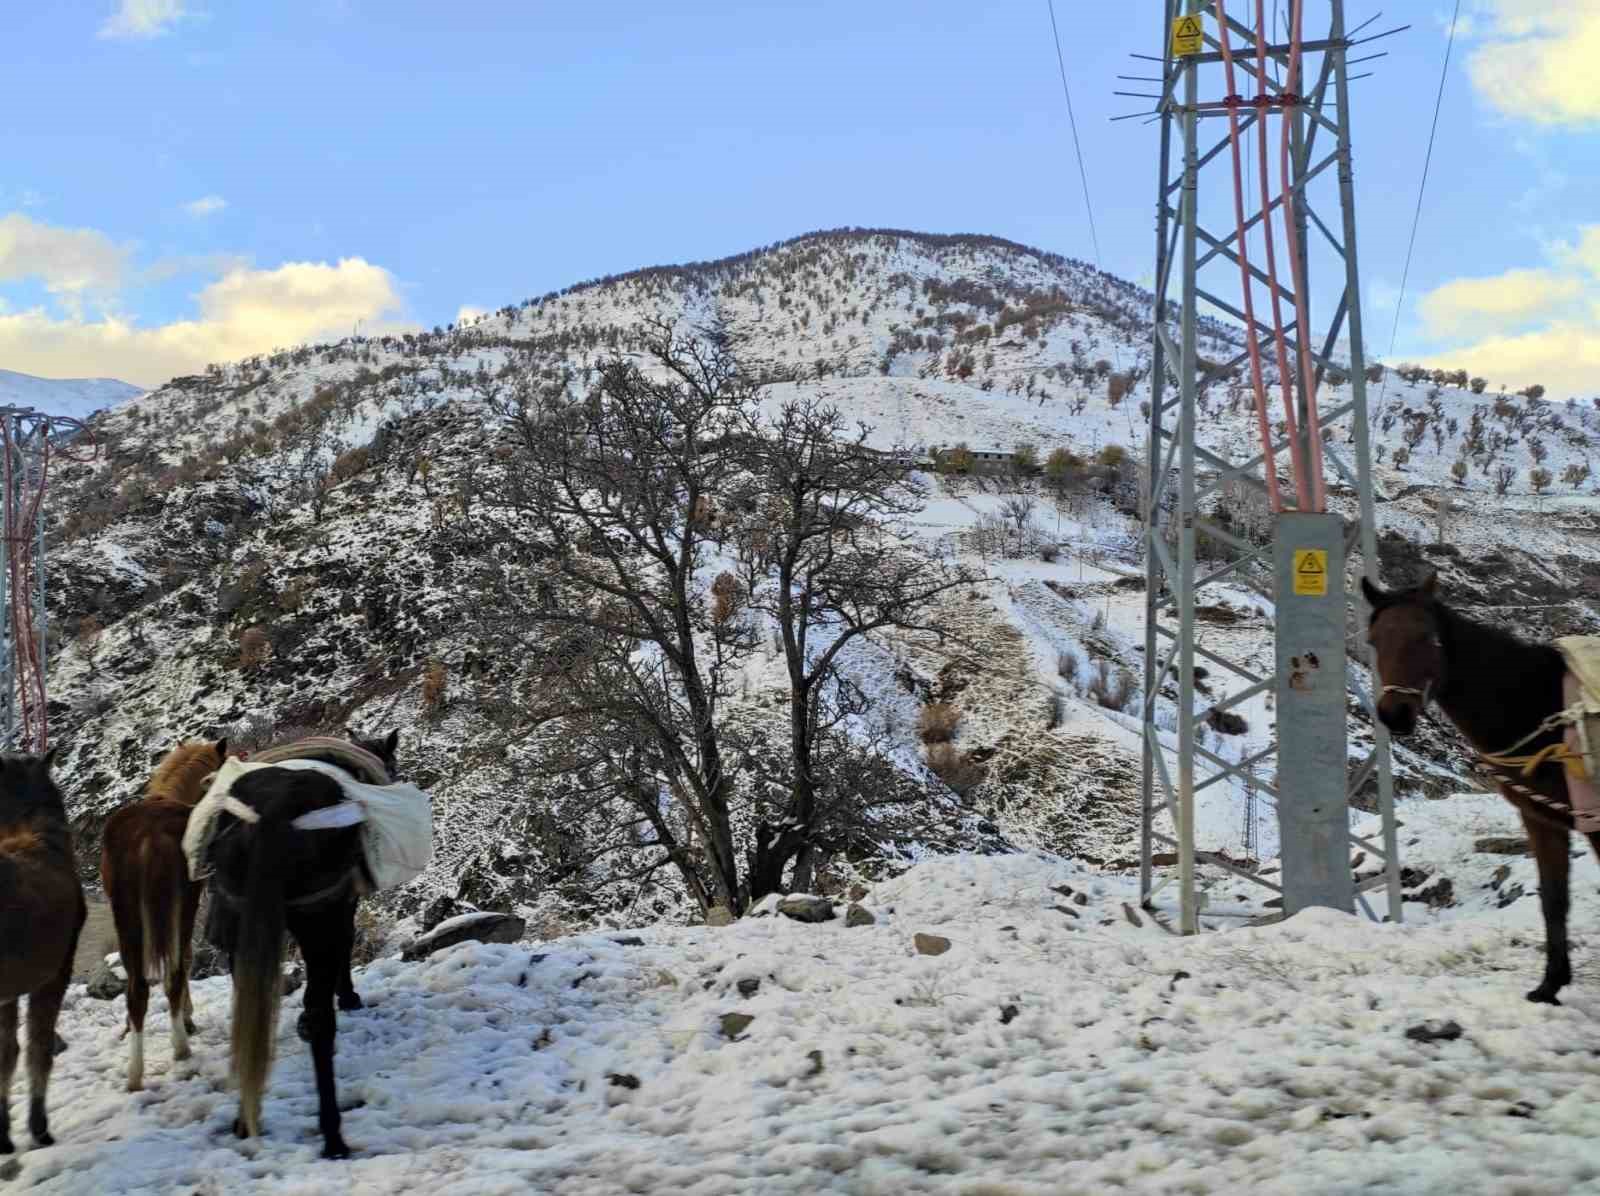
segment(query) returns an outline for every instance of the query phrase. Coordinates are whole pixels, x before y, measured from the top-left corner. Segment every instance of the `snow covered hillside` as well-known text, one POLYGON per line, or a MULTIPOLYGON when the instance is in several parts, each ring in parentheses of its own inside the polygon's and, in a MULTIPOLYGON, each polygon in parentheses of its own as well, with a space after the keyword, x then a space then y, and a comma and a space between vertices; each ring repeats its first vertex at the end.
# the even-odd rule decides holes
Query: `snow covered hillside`
MULTIPOLYGON (((984 568, 993 580, 951 607, 963 641, 938 654, 879 637, 847 658, 854 679, 874 700, 875 718, 862 725, 905 781, 930 793, 923 842, 841 865, 830 885, 896 872, 926 851, 1023 846, 1121 866, 1135 858, 1139 760, 1137 710, 1144 596, 1133 480, 1149 387, 1151 296, 1090 266, 992 238, 846 230, 809 236, 719 262, 653 269, 595 282, 431 333, 308 347, 213 368, 125 402, 95 421, 101 461, 62 469, 52 509, 53 730, 89 864, 103 817, 140 788, 154 760, 180 736, 262 726, 401 727, 404 771, 435 794, 440 846, 434 866, 392 911, 426 924, 462 905, 516 909, 550 929, 688 917, 684 897, 661 879, 632 883, 640 858, 588 863, 582 811, 562 791, 529 780, 544 748, 508 715, 507 666, 474 628, 496 598, 484 557, 481 482, 501 444, 484 399, 510 378, 532 376, 580 395, 612 351, 630 351, 643 320, 726 324, 747 354, 789 374, 769 398, 817 392, 874 428, 874 444, 1009 451, 1022 442, 1102 463, 1057 504, 1038 491, 1027 529, 999 536, 994 519, 1017 494, 1000 477, 938 480, 916 530, 984 568), (934 703, 955 710, 952 751, 963 775, 935 774, 917 720, 934 703)), ((1381 569, 1391 583, 1437 567, 1446 592, 1470 611, 1540 634, 1599 629, 1600 508, 1586 464, 1600 411, 1496 393, 1486 381, 1385 370, 1370 389, 1380 460, 1381 569)), ((1248 590, 1218 587, 1203 594, 1207 643, 1226 643, 1234 656, 1271 659, 1272 608, 1248 590)), ((1205 846, 1264 861, 1276 851, 1270 806, 1247 827, 1245 793, 1214 785, 1200 817, 1205 846)), ((1403 796, 1442 796, 1467 786, 1451 732, 1434 729, 1396 755, 1403 796)), ((1233 457, 1249 456, 1253 425, 1242 374, 1219 371, 1204 397, 1204 436, 1233 457)), ((749 668, 730 715, 757 734, 781 735, 782 660, 768 651, 749 668)), ((1272 728, 1271 700, 1259 699, 1207 732, 1209 746, 1232 759, 1253 754, 1272 728)), ((1228 327, 1208 324, 1202 354, 1221 364, 1236 351, 1228 327)), ((1260 521, 1242 495, 1217 499, 1244 535, 1260 521)), ((1158 724, 1174 726, 1173 694, 1155 703, 1158 724)))
POLYGON ((352 1161, 321 1162, 310 1055, 294 1034, 298 997, 284 1002, 261 1139, 238 1143, 228 1132, 236 1101, 226 1086, 228 981, 197 983, 194 1058, 174 1066, 157 1029, 144 1093, 124 1093, 123 1007, 70 990, 50 1098, 55 1147, 25 1150, 6 1166, 11 1191, 46 1193, 381 1193, 754 1193, 1147 1194, 1317 1196, 1364 1192, 1435 1196, 1482 1192, 1559 1196, 1600 1189, 1600 1072, 1591 1029, 1600 1011, 1599 898, 1593 857, 1574 862, 1577 983, 1559 1009, 1523 1000, 1542 963, 1533 862, 1503 845, 1520 834, 1513 810, 1498 798, 1463 796, 1408 808, 1402 832, 1410 865, 1453 887, 1459 903, 1409 904, 1404 927, 1312 910, 1276 925, 1180 939, 1134 911, 1135 882, 1072 862, 1032 854, 932 858, 860 898, 873 924, 753 916, 725 928, 648 925, 491 947, 466 942, 422 962, 402 962, 394 948, 355 976, 368 1008, 339 1016, 338 1085, 352 1161))
POLYGON ((47 379, 0 368, 0 404, 28 407, 50 414, 82 419, 144 393, 144 388, 109 378, 77 379, 47 379))

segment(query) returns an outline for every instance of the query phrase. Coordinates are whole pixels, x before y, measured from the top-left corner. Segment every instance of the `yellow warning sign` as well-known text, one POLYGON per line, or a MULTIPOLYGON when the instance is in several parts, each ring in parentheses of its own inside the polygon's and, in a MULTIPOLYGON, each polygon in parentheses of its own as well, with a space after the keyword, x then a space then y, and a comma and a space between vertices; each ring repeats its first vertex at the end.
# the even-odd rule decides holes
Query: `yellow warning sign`
POLYGON ((1199 54, 1203 48, 1202 24, 1199 18, 1194 16, 1183 16, 1174 20, 1172 30, 1171 53, 1174 57, 1199 54))
POLYGON ((1294 551, 1293 562, 1294 578, 1293 591, 1296 596, 1325 596, 1328 591, 1328 555, 1325 550, 1302 549, 1294 551))

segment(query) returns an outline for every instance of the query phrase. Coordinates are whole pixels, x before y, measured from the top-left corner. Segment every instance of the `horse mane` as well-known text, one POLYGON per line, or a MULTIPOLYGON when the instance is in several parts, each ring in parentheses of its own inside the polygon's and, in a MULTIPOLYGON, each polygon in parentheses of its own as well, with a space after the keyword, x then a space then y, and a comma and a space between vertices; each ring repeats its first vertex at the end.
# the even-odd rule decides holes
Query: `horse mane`
POLYGON ((216 772, 222 762, 215 741, 187 741, 180 744, 160 763, 147 784, 146 797, 153 800, 167 800, 190 806, 195 805, 203 795, 204 782, 208 776, 216 772))
POLYGON ((1446 674, 1435 697, 1469 740, 1482 751, 1500 752, 1530 733, 1546 717, 1561 707, 1565 661, 1555 646, 1527 641, 1510 631, 1475 620, 1436 600, 1427 604, 1438 625, 1447 663, 1446 674))

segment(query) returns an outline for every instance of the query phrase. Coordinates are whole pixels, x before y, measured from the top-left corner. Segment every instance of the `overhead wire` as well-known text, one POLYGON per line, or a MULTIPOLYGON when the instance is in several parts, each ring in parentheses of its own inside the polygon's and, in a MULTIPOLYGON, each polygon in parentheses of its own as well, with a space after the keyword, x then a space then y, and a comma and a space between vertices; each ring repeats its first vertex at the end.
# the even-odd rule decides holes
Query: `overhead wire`
MULTIPOLYGON (((1442 106, 1442 100, 1447 82, 1454 41, 1457 31, 1462 0, 1456 0, 1449 28, 1424 163, 1395 312, 1388 355, 1391 360, 1397 343, 1399 326, 1420 222, 1442 106)), ((1380 406, 1386 392, 1390 370, 1386 369, 1379 397, 1380 406)))

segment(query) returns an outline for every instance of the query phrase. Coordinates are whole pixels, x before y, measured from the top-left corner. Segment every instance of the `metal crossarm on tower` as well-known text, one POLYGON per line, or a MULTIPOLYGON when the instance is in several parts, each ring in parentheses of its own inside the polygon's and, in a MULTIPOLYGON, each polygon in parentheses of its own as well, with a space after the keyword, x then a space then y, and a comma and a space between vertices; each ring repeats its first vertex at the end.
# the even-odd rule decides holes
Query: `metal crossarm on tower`
POLYGON ((1374 913, 1364 893, 1383 887, 1390 919, 1401 919, 1401 896, 1389 745, 1370 691, 1345 669, 1348 654, 1366 650, 1344 562, 1358 550, 1367 576, 1376 578, 1377 562, 1351 152, 1350 50, 1342 0, 1291 0, 1291 41, 1274 44, 1226 10, 1247 11, 1247 0, 1164 0, 1153 354, 1144 502, 1147 569, 1140 895, 1148 906, 1156 895, 1153 855, 1159 850, 1177 853, 1181 930, 1199 931, 1196 866, 1205 863, 1280 894, 1286 914, 1313 904, 1374 913), (1196 843, 1196 796, 1238 786, 1241 810, 1263 798, 1278 814, 1283 874, 1276 881, 1196 843), (1202 589, 1223 582, 1260 594, 1273 603, 1276 650, 1272 669, 1232 656, 1226 643, 1200 644, 1196 616, 1202 589), (1261 413, 1255 445, 1241 452, 1199 428, 1200 403, 1209 385, 1247 361, 1277 363, 1275 389, 1284 399, 1281 420, 1267 419, 1264 387, 1254 390, 1261 413), (1271 739, 1227 758, 1198 742, 1202 721, 1269 693, 1277 699, 1271 739), (1239 145, 1247 132, 1259 138, 1265 163, 1267 126, 1283 141, 1278 194, 1247 196, 1240 180, 1239 145), (1215 516, 1220 495, 1252 490, 1271 513, 1272 539, 1263 545, 1215 516), (1201 303, 1235 321, 1246 343, 1220 365, 1203 361, 1201 303), (1374 788, 1382 824, 1381 844, 1353 837, 1349 824, 1352 798, 1374 788), (1310 281, 1313 261, 1327 262, 1339 296, 1319 329, 1310 281), (1375 746, 1362 760, 1349 757, 1350 690, 1369 718, 1375 746), (1177 697, 1176 751, 1164 744, 1154 715, 1162 692, 1177 697), (1261 266, 1250 244, 1282 231, 1287 267, 1261 266), (1207 228, 1203 196, 1222 206, 1232 193, 1240 198, 1225 227, 1207 228), (1349 380, 1350 396, 1318 408, 1317 395, 1330 376, 1349 380), (1213 679, 1206 704, 1196 710, 1196 662, 1204 661, 1213 679), (1201 568, 1196 549, 1201 536, 1232 558, 1201 568), (1327 18, 1327 37, 1299 36, 1314 16, 1327 18), (1265 465, 1288 460, 1293 475, 1288 489, 1265 465), (1359 879, 1350 865, 1355 852, 1380 869, 1359 879), (1230 92, 1226 78, 1241 79, 1250 99, 1230 92), (1233 126, 1216 139, 1209 134, 1219 119, 1233 126), (1264 292, 1270 321, 1251 302, 1264 292), (1164 810, 1172 832, 1156 827, 1164 810))

